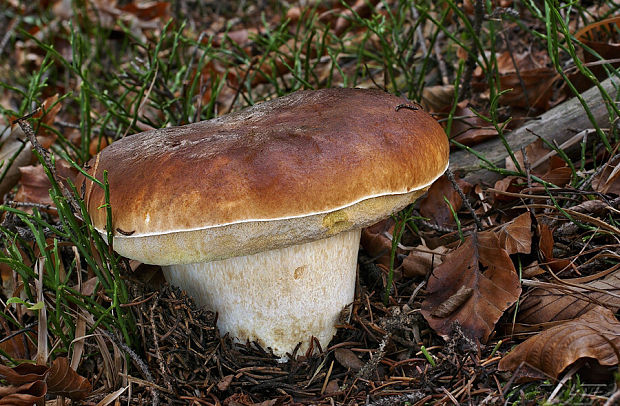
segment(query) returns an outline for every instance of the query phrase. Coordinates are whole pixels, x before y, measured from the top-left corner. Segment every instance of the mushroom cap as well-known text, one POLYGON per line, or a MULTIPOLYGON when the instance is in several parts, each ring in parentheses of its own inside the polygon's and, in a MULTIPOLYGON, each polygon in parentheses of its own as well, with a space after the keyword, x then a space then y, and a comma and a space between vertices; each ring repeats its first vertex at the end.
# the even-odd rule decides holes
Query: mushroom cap
MULTIPOLYGON (((85 165, 87 173, 102 181, 104 169, 108 174, 115 251, 125 256, 148 263, 164 265, 207 261, 249 254, 316 240, 343 231, 369 225, 404 207, 425 191, 447 168, 449 151, 448 140, 440 125, 424 111, 397 107, 406 100, 378 90, 340 89, 295 92, 215 119, 177 127, 158 129, 128 136, 111 144, 85 165)), ((105 191, 82 175, 78 180, 94 225, 100 233, 106 229, 105 191)))

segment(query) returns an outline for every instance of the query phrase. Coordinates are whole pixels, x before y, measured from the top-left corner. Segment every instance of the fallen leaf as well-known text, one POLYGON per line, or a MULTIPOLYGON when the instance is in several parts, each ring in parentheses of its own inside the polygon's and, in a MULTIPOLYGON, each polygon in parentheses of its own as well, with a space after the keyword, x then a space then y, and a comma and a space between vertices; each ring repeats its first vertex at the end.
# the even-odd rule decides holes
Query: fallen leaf
POLYGON ((19 385, 32 382, 39 380, 44 380, 48 370, 48 367, 43 365, 38 365, 27 363, 23 363, 12 368, 0 364, 0 374, 10 385, 19 385))
POLYGON ((545 223, 539 223, 538 229, 539 237, 539 251, 546 264, 555 272, 559 272, 570 266, 570 261, 565 259, 555 259, 553 253, 553 244, 554 246, 553 232, 545 223))
MULTIPOLYGON (((31 165, 18 168, 21 175, 20 181, 20 185, 13 201, 34 203, 54 207, 54 203, 50 197, 49 192, 52 187, 48 178, 42 165, 31 165)), ((67 180, 71 180, 75 185, 75 179, 77 174, 77 170, 65 160, 59 159, 55 161, 55 167, 58 178, 68 186, 67 180)))
MULTIPOLYGON (((514 176, 506 176, 496 182, 493 188, 501 192, 517 193, 521 191, 526 185, 520 177, 514 176)), ((513 201, 519 198, 501 193, 493 192, 492 195, 495 202, 502 202, 504 203, 513 201)))
POLYGON ((422 92, 421 104, 425 111, 432 113, 432 112, 436 113, 449 111, 454 98, 454 85, 439 85, 435 86, 425 86, 422 92))
MULTIPOLYGON (((500 96, 499 102, 503 105, 524 108, 548 109, 553 91, 553 86, 558 76, 550 66, 550 61, 546 52, 528 52, 514 53, 506 51, 496 55, 496 59, 501 91, 511 89, 500 96)), ((485 90, 488 86, 486 76, 481 68, 477 67, 474 72, 472 86, 481 91, 485 90)))
POLYGON ((69 365, 69 360, 65 357, 59 357, 54 360, 49 370, 46 381, 48 388, 48 394, 52 395, 68 397, 73 400, 79 400, 83 399, 91 393, 92 387, 88 379, 77 374, 69 365))
MULTIPOLYGON (((462 199, 445 174, 433 183, 429 189, 427 194, 420 203, 420 214, 425 217, 430 218, 432 222, 441 226, 445 226, 450 224, 454 224, 454 218, 450 206, 456 213, 461 207, 462 203, 462 199), (447 204, 444 198, 447 199, 450 204, 447 204)), ((457 179, 457 184, 466 195, 472 190, 472 185, 461 179, 457 179)))
POLYGON ((354 352, 349 349, 345 348, 339 348, 334 351, 335 358, 341 365, 346 368, 356 372, 360 370, 364 365, 364 364, 357 356, 354 352))
POLYGON ((168 11, 170 6, 170 2, 150 2, 148 3, 130 3, 119 7, 119 11, 120 10, 130 13, 142 20, 151 20, 157 18, 168 19, 168 11))
POLYGON ((336 393, 340 391, 340 385, 337 379, 333 379, 328 382, 328 383, 325 389, 325 394, 327 395, 336 393))
POLYGON ((443 254, 449 250, 444 246, 441 246, 431 249, 423 245, 418 245, 403 259, 402 266, 403 276, 408 278, 419 277, 424 277, 435 267, 439 266, 443 260, 443 254))
POLYGON ((466 100, 459 103, 454 113, 455 118, 452 123, 450 134, 451 139, 467 146, 472 146, 480 143, 486 140, 497 136, 497 132, 492 125, 479 117, 467 106, 468 101, 466 100))
POLYGON ((596 360, 602 366, 612 366, 618 364, 616 352, 620 346, 620 324, 612 312, 606 308, 596 307, 577 319, 565 322, 549 329, 530 338, 517 346, 499 362, 499 370, 506 371, 514 371, 519 367, 519 373, 526 377, 540 378, 542 373, 557 379, 566 368, 581 359, 588 358, 596 360))
POLYGON ((92 390, 90 382, 85 378, 79 375, 69 366, 69 360, 65 357, 59 357, 53 362, 51 367, 26 363, 24 363, 12 368, 0 364, 0 376, 4 378, 9 385, 18 385, 35 384, 40 381, 44 386, 45 391, 43 395, 48 394, 68 397, 74 400, 79 400, 84 398, 89 395, 92 390))
POLYGON ((353 12, 358 16, 363 18, 367 17, 371 14, 372 10, 377 3, 379 3, 379 0, 357 0, 351 7, 351 9, 347 9, 343 10, 341 14, 337 19, 334 25, 334 32, 337 36, 341 34, 350 26, 353 19, 353 12))
POLYGON ((217 389, 221 391, 226 391, 230 386, 234 378, 234 375, 230 375, 224 376, 217 384, 217 389))
POLYGON ((592 182, 592 187, 595 191, 606 194, 611 193, 616 195, 620 195, 620 158, 616 157, 614 159, 606 163, 604 169, 596 176, 594 178, 592 182))
POLYGON ((51 185, 42 165, 31 165, 27 166, 19 167, 20 177, 20 183, 18 191, 13 201, 22 202, 26 202, 52 206, 53 202, 49 195, 49 190, 51 189, 51 185))
POLYGON ((0 342, 0 350, 6 353, 15 360, 31 359, 32 354, 36 354, 37 350, 35 345, 36 339, 36 332, 28 331, 14 336, 9 339, 5 339, 0 342))
POLYGON ((45 382, 39 380, 18 386, 8 385, 10 386, 0 386, 0 405, 5 406, 31 406, 39 402, 44 400, 47 390, 45 382))
POLYGON ((390 217, 366 228, 362 229, 361 238, 360 242, 364 250, 369 257, 373 258, 375 263, 384 265, 389 267, 390 257, 392 246, 392 240, 385 233, 393 234, 395 223, 394 219, 390 217))
POLYGON ((444 258, 444 262, 433 271, 428 281, 426 298, 422 304, 422 314, 434 330, 444 337, 449 336, 455 323, 459 324, 466 336, 481 342, 486 342, 494 326, 505 310, 517 300, 521 292, 519 279, 509 255, 500 245, 499 238, 492 232, 482 232, 468 237, 465 243, 444 258), (433 316, 439 307, 459 292, 469 295, 463 303, 450 314, 443 317, 433 316), (467 289, 471 289, 471 295, 467 289))
MULTIPOLYGON (((600 59, 585 48, 588 47, 598 54, 602 60, 610 60, 617 59, 620 54, 620 43, 617 36, 613 33, 617 33, 620 26, 620 16, 616 16, 589 24, 582 28, 575 34, 575 38, 580 41, 585 46, 582 51, 582 61, 588 64, 590 70, 598 80, 602 80, 607 77, 607 73, 603 66, 599 64, 594 64, 600 59)), ((587 79, 579 70, 569 77, 576 87, 580 93, 593 85, 592 81, 587 79)), ((610 64, 614 68, 620 67, 620 62, 616 61, 610 64)))
POLYGON ((520 253, 527 254, 531 252, 532 235, 531 226, 531 220, 530 213, 527 212, 522 214, 513 220, 503 225, 499 230, 498 234, 500 241, 500 245, 510 254, 520 253))
POLYGON ((532 324, 544 323, 553 321, 568 320, 581 316, 593 308, 603 306, 615 312, 620 308, 620 269, 603 278, 583 284, 583 288, 575 288, 579 283, 568 280, 564 281, 573 286, 553 288, 537 288, 528 293, 527 297, 519 304, 518 322, 532 324))

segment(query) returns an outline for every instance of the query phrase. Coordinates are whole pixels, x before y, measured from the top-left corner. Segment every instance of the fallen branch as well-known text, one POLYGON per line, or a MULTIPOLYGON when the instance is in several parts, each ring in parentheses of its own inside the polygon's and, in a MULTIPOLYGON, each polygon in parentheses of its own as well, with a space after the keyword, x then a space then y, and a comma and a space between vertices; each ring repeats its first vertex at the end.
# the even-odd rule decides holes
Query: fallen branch
MULTIPOLYGON (((575 136, 580 133, 587 135, 589 132, 581 133, 593 127, 578 99, 572 98, 541 115, 538 119, 530 121, 513 131, 506 134, 506 139, 513 151, 517 151, 535 141, 538 136, 552 143, 563 146, 568 150, 579 146, 581 140, 575 140, 575 136)), ((465 150, 460 150, 452 153, 450 159, 450 167, 453 172, 458 171, 465 174, 465 179, 471 183, 492 183, 501 177, 500 175, 482 168, 483 162, 470 152, 465 150)), ((610 125, 607 107, 598 89, 594 87, 584 92, 582 96, 590 108, 593 116, 598 126, 604 128, 610 125)), ((509 155, 499 139, 495 138, 478 145, 472 149, 499 167, 504 168, 505 157, 509 155)), ((600 84, 613 99, 617 92, 611 77, 600 84)), ((616 86, 620 85, 616 79, 616 86)))

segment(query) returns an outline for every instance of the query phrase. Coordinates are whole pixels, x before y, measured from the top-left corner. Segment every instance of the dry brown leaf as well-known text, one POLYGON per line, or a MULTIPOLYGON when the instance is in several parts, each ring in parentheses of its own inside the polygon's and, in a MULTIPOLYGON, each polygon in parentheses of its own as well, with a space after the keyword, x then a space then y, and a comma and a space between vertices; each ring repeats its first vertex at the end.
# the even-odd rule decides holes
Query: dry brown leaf
POLYGON ((130 3, 119 7, 119 11, 120 10, 130 13, 142 20, 151 20, 156 18, 165 19, 169 19, 169 14, 170 2, 150 2, 148 3, 130 3))
MULTIPOLYGON (((506 176, 499 180, 495 183, 494 188, 498 191, 513 193, 518 193, 527 185, 523 184, 522 179, 516 176, 506 176)), ((493 192, 492 194, 494 202, 502 202, 504 203, 513 201, 519 198, 501 193, 493 192)))
POLYGON ((358 371, 365 365, 358 357, 354 352, 349 349, 345 348, 337 348, 334 353, 336 359, 340 365, 353 371, 358 371))
MULTIPOLYGON (((612 33, 618 33, 618 27, 620 27, 620 16, 616 16, 607 19, 595 22, 584 27, 575 34, 576 38, 589 48, 595 51, 604 60, 609 60, 616 59, 620 53, 620 43, 617 36, 612 33)), ((599 64, 591 64, 599 59, 584 49, 582 53, 584 62, 589 63, 589 68, 598 80, 603 80, 608 75, 603 66, 599 64)), ((592 81, 588 79, 579 71, 569 77, 580 92, 585 90, 593 85, 592 81)), ((615 61, 611 65, 615 68, 620 67, 620 62, 615 61)))
MULTIPOLYGON (((456 211, 460 210, 462 203, 462 199, 445 174, 432 184, 427 194, 420 203, 420 215, 431 219, 431 221, 441 226, 445 226, 454 223, 454 218, 450 206, 456 211), (450 205, 447 204, 444 197, 449 201, 450 205)), ((461 189, 466 194, 472 190, 472 185, 461 179, 457 179, 457 183, 461 189)))
MULTIPOLYGON (((620 269, 601 279, 583 284, 583 288, 567 287, 563 288, 558 284, 559 288, 537 288, 532 290, 524 300, 520 303, 518 316, 519 322, 533 324, 572 319, 580 316, 594 308, 603 306, 615 312, 620 308, 620 269)), ((565 281, 572 285, 579 285, 569 280, 565 281)))
POLYGON ((558 272, 563 270, 570 265, 570 261, 565 259, 555 259, 553 253, 553 246, 554 242, 553 235, 553 231, 545 224, 539 223, 538 232, 540 237, 539 242, 539 247, 540 253, 544 260, 545 260, 545 264, 549 266, 554 272, 558 272))
POLYGON ((29 383, 40 380, 44 380, 49 368, 43 365, 36 365, 27 363, 23 363, 11 368, 0 364, 0 374, 10 385, 20 385, 25 383, 29 383))
POLYGON ((422 92, 421 105, 423 106, 424 110, 430 113, 436 113, 449 111, 454 98, 454 85, 439 85, 435 86, 425 86, 422 92))
POLYGON ((450 137, 451 139, 467 146, 472 146, 480 143, 486 140, 497 136, 496 130, 487 122, 475 115, 473 111, 467 106, 468 101, 466 100, 459 103, 454 113, 455 118, 450 129, 450 137))
POLYGON ((363 18, 367 17, 371 14, 372 10, 377 3, 379 3, 379 0, 357 0, 351 7, 351 9, 347 9, 343 10, 341 14, 337 19, 334 25, 334 33, 338 35, 342 34, 351 24, 352 18, 354 12, 363 18))
POLYGON ((31 406, 39 402, 44 400, 47 390, 45 382, 38 380, 33 382, 23 384, 19 386, 15 386, 11 385, 7 386, 0 386, 0 406, 31 406))
POLYGON ((498 233, 501 246, 510 254, 520 253, 527 254, 531 252, 532 235, 531 226, 531 220, 530 213, 526 212, 501 227, 498 233))
POLYGON ((418 245, 415 250, 414 248, 402 262, 402 268, 403 276, 410 278, 417 277, 424 277, 435 267, 440 265, 443 260, 443 254, 449 250, 444 246, 440 246, 432 249, 422 245, 418 245))
POLYGON ((620 158, 612 160, 606 164, 604 169, 596 176, 594 178, 592 182, 592 186, 595 191, 606 194, 609 193, 620 195, 620 158))
POLYGON ((77 374, 69 365, 69 360, 65 357, 59 357, 54 360, 49 370, 46 382, 48 386, 48 393, 51 395, 63 396, 71 398, 73 400, 79 400, 83 399, 91 393, 92 387, 89 380, 77 374))
POLYGON ((499 369, 503 371, 514 371, 519 367, 519 373, 526 377, 541 378, 541 372, 551 377, 556 378, 568 367, 581 359, 588 358, 595 359, 600 365, 607 366, 618 365, 618 360, 615 352, 620 348, 620 324, 612 312, 606 308, 596 307, 577 319, 565 322, 549 329, 530 338, 516 347, 507 355, 502 358, 499 364, 499 369))
MULTIPOLYGON (((500 104, 523 108, 529 108, 548 109, 553 90, 554 80, 557 76, 554 70, 550 68, 549 58, 546 52, 533 52, 513 53, 506 51, 496 56, 501 91, 511 89, 500 97, 500 104)), ((477 89, 482 90, 487 89, 487 82, 483 71, 479 66, 474 72, 472 85, 477 89)))
POLYGON ((393 236, 395 221, 390 217, 366 228, 362 229, 361 238, 361 244, 367 255, 374 259, 375 263, 387 266, 389 267, 390 257, 392 246, 392 240, 385 234, 388 233, 393 236))
POLYGON ((37 350, 34 342, 36 342, 36 332, 33 333, 29 331, 22 334, 19 334, 9 339, 4 339, 0 344, 0 350, 6 353, 15 360, 31 359, 32 354, 36 354, 37 350))
MULTIPOLYGON (((563 159, 556 155, 549 155, 553 152, 543 143, 541 139, 537 140, 525 147, 525 151, 527 159, 531 168, 531 173, 546 181, 561 187, 567 185, 570 181, 572 174, 572 170, 563 159)), ((515 151, 514 155, 522 170, 526 171, 525 160, 522 151, 515 151)), ((513 171, 517 171, 517 167, 509 156, 505 162, 506 169, 513 171)))
POLYGON ((14 200, 18 202, 27 202, 53 206, 53 202, 49 195, 49 190, 51 189, 51 185, 42 165, 31 165, 18 168, 21 176, 19 188, 14 200))
POLYGON ((509 255, 500 245, 499 239, 494 233, 484 232, 468 237, 464 244, 444 258, 444 262, 434 270, 428 281, 427 296, 422 305, 422 314, 434 330, 444 337, 449 336, 453 329, 454 323, 459 323, 467 337, 483 342, 487 340, 494 326, 505 310, 517 300, 521 292, 519 279, 509 255), (472 289, 471 295, 452 313, 443 317, 437 317, 433 315, 441 305, 460 292, 470 294, 466 289, 472 289))
POLYGON ((234 378, 234 375, 230 375, 224 376, 217 384, 217 389, 221 391, 227 391, 230 386, 234 378))

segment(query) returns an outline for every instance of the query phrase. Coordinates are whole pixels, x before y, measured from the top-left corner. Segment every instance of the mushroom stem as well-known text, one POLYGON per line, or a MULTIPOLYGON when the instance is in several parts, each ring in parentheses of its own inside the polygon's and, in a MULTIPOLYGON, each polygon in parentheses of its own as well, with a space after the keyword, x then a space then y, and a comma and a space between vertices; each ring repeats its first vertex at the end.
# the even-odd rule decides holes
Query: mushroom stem
POLYGON ((265 348, 270 347, 276 355, 282 356, 293 351, 298 343, 302 344, 297 354, 303 354, 308 347, 312 337, 316 337, 324 349, 328 345, 336 330, 335 326, 344 307, 354 300, 357 256, 361 231, 357 229, 312 242, 245 256, 210 262, 163 266, 164 275, 169 282, 187 291, 198 303, 218 313, 218 326, 222 334, 227 333, 241 341, 256 341, 265 348))

